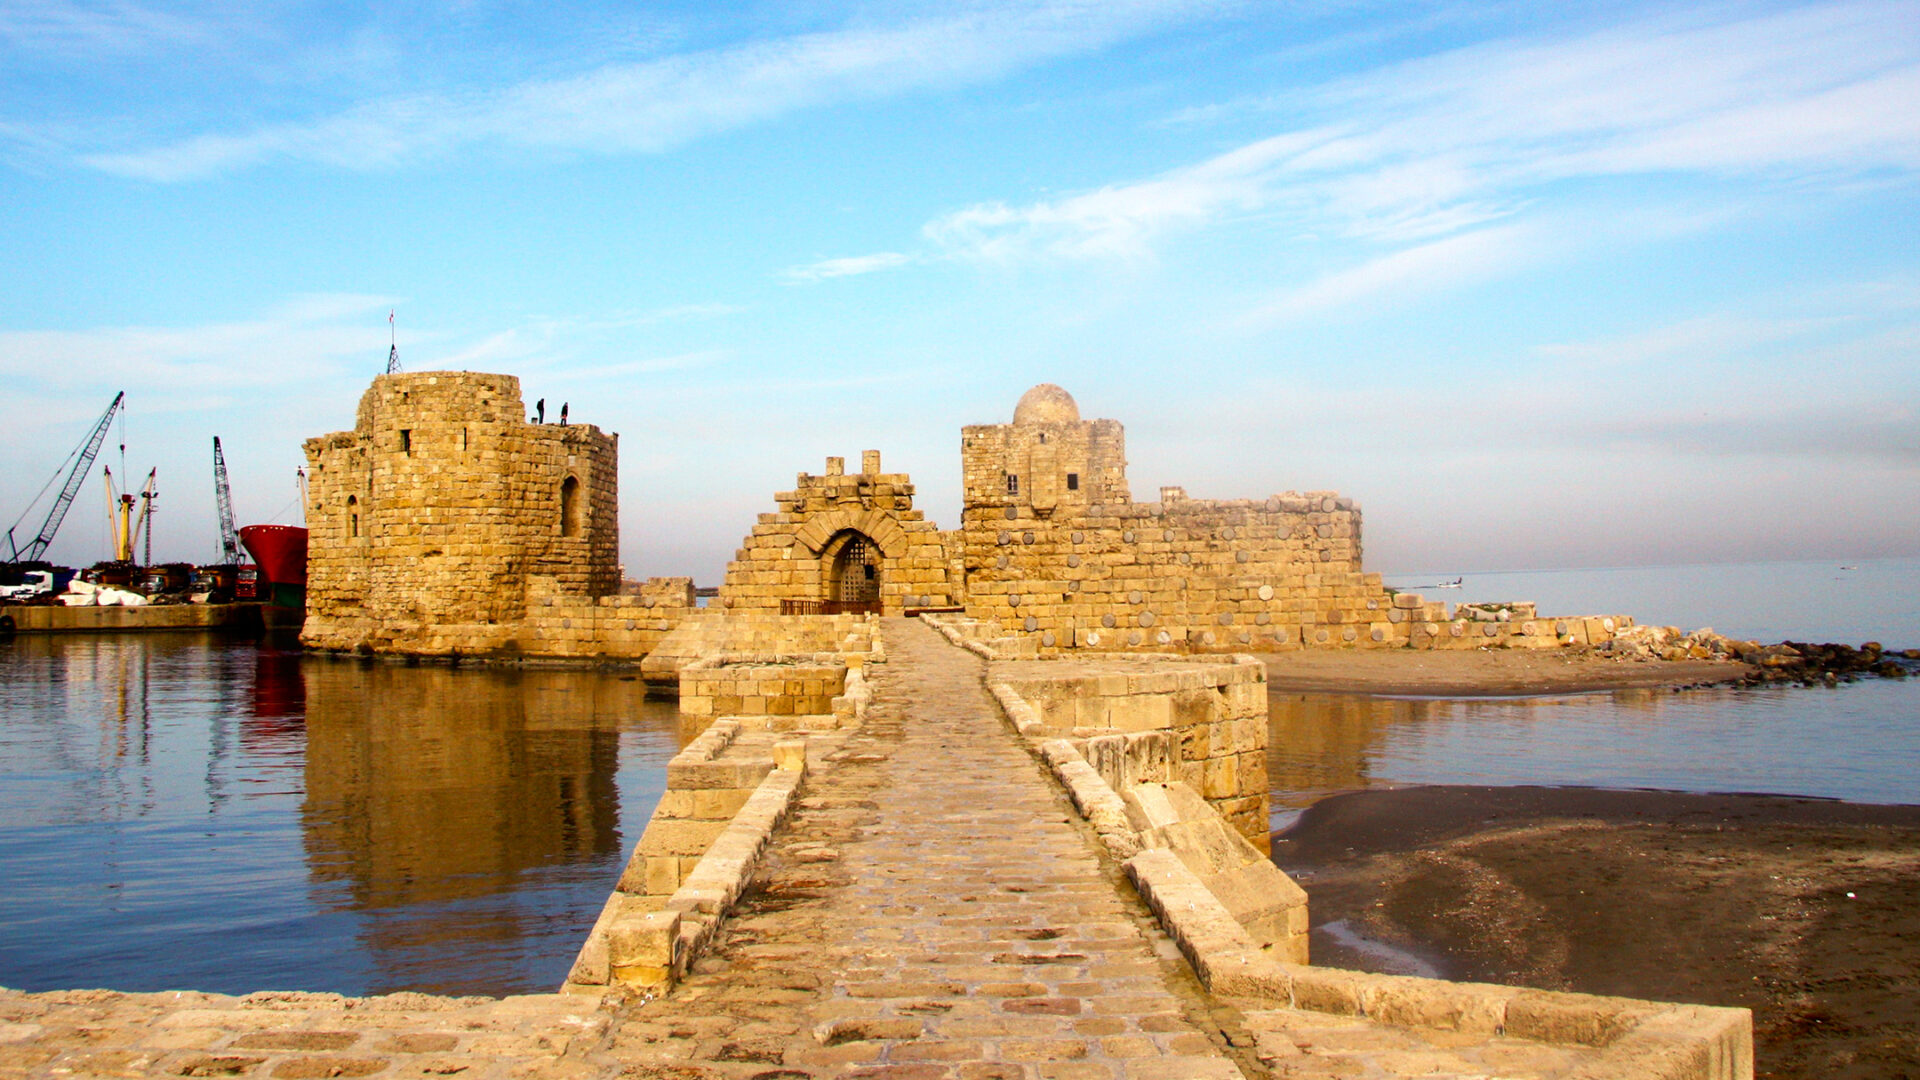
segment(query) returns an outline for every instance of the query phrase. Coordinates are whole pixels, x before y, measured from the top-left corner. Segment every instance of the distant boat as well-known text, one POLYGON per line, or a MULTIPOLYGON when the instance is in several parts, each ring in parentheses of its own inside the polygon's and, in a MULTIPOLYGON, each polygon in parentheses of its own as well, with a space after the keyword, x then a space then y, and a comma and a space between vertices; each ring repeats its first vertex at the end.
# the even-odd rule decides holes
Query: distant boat
POLYGON ((1843 565, 1838 568, 1843 571, 1852 571, 1857 569, 1857 567, 1852 565, 1843 565))
POLYGON ((1450 582, 1442 582, 1429 587, 1439 589, 1446 589, 1459 588, 1463 587, 1464 581, 1463 577, 1457 578, 1450 582))

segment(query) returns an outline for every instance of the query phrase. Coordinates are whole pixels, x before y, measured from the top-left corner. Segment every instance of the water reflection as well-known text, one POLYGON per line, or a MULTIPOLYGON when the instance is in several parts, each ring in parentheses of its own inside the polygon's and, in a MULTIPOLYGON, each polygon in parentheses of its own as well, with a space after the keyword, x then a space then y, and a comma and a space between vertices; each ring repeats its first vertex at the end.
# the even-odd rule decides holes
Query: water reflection
POLYGON ((1270 698, 1269 763, 1276 828, 1326 794, 1394 784, 1533 784, 1795 794, 1884 803, 1920 803, 1920 688, 1889 680, 1869 680, 1832 689, 1625 690, 1608 693, 1526 698, 1443 699, 1276 692, 1270 698))
POLYGON ((331 660, 211 636, 22 637, 0 651, 0 917, 0 984, 33 989, 97 985, 127 990, 195 988, 233 992, 279 988, 365 993, 404 989, 505 994, 555 987, 663 788, 665 762, 683 743, 674 707, 644 700, 641 682, 590 671, 498 671, 331 660))

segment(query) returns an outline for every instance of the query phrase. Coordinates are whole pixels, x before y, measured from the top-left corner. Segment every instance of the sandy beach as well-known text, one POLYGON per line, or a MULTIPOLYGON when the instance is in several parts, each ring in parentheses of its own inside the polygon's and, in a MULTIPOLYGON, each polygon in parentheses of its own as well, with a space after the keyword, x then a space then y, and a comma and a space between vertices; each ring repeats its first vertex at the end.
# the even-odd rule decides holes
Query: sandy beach
POLYGON ((1275 859, 1310 891, 1316 964, 1752 1008, 1760 1076, 1862 1078, 1920 1075, 1920 821, 1920 807, 1866 805, 1798 798, 1579 789, 1434 786, 1352 793, 1322 800, 1275 841, 1275 859))

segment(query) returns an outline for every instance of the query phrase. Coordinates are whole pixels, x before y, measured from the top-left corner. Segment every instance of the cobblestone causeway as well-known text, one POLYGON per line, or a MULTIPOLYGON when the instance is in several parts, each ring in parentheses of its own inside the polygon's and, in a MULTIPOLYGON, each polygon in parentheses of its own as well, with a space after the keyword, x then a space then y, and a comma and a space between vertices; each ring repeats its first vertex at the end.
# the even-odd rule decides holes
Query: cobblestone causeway
POLYGON ((986 1080, 1012 1078, 1209 1080, 1243 1076, 1219 1032, 1235 1029, 1234 1016, 1212 1013, 1184 964, 1096 848, 1068 804, 1007 727, 983 686, 984 663, 916 621, 888 619, 883 631, 891 662, 871 669, 876 698, 867 723, 811 776, 797 812, 770 849, 762 878, 689 977, 667 997, 629 1007, 616 1022, 611 1052, 632 1080, 791 1080, 827 1076, 986 1080))

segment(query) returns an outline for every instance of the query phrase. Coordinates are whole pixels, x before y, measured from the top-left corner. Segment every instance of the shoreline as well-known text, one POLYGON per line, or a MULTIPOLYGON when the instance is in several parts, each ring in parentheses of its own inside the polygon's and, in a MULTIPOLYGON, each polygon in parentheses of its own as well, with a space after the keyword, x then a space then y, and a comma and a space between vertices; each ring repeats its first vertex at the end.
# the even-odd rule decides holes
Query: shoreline
POLYGON ((1759 669, 1738 661, 1625 659, 1577 649, 1371 650, 1301 650, 1256 655, 1266 665, 1269 692, 1326 692, 1392 696, 1464 697, 1578 693, 1614 690, 1695 687, 1737 682, 1759 669))
POLYGON ((1920 806, 1870 804, 1794 796, 1560 787, 1489 787, 1450 785, 1377 789, 1329 796, 1274 837, 1274 860, 1308 890, 1315 964, 1754 1009, 1758 1076, 1864 1078, 1920 1070, 1920 1007, 1911 976, 1920 962, 1920 806))

